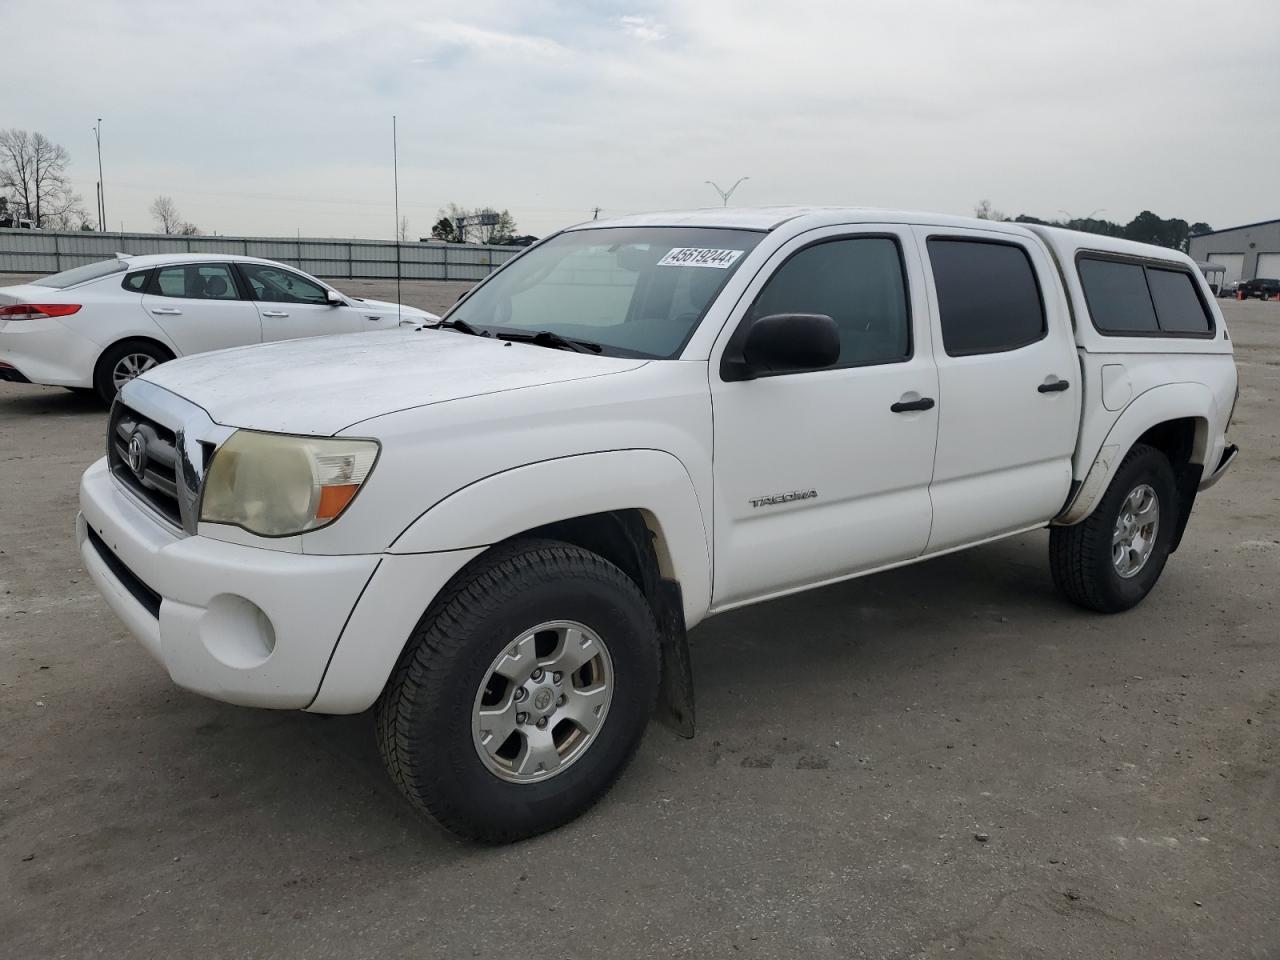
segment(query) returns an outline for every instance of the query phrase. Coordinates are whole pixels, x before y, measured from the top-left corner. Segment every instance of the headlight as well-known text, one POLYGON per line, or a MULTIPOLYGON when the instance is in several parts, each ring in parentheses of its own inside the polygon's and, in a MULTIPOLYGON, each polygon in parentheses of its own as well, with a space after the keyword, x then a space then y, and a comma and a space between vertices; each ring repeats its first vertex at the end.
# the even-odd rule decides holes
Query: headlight
POLYGON ((201 522, 233 524, 263 536, 287 536, 317 529, 336 519, 354 498, 374 466, 380 448, 375 441, 309 438, 240 430, 234 434, 216 451, 206 477, 200 517, 201 522))

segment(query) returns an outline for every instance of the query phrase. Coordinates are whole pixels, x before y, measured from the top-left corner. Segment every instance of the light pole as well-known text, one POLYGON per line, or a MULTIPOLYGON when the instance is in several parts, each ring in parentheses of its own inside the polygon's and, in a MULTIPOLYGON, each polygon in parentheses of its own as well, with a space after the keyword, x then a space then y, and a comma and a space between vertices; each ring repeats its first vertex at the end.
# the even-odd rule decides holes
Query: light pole
POLYGON ((97 147, 97 156, 99 169, 98 196, 99 231, 104 233, 106 223, 104 189, 102 170, 101 145, 100 130, 102 118, 98 118, 94 129, 95 139, 97 147))
POLYGON ((727 191, 723 189, 711 180, 704 181, 708 184, 712 186, 721 197, 723 206, 727 206, 729 200, 740 184, 745 181, 751 178, 748 176, 744 176, 734 183, 727 191))
MULTIPOLYGON (((1106 211, 1106 208, 1099 208, 1090 212, 1083 220, 1092 220, 1096 215, 1106 211)), ((1069 221, 1078 220, 1071 213, 1060 208, 1059 211, 1065 215, 1069 221)))

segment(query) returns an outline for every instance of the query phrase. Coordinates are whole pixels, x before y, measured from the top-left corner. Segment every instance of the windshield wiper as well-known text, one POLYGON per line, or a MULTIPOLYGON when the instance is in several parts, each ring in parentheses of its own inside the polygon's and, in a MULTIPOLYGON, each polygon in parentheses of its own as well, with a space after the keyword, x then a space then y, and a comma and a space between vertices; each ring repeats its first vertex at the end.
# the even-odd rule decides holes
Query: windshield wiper
POLYGON ((542 330, 534 333, 514 332, 506 331, 497 333, 499 339, 533 343, 538 345, 556 349, 565 349, 580 353, 590 353, 599 354, 603 349, 601 345, 590 341, 567 338, 550 330, 542 330))
POLYGON ((463 320, 457 319, 443 320, 430 327, 430 329, 452 329, 464 334, 484 337, 488 337, 492 336, 491 332, 479 330, 463 320))

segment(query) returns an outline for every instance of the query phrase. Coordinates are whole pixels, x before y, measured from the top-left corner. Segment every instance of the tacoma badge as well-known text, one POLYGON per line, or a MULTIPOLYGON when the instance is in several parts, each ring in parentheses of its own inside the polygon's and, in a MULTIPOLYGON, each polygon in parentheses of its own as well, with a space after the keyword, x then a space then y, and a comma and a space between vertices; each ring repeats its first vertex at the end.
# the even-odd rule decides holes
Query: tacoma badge
POLYGON ((817 491, 812 489, 778 494, 757 498, 753 498, 749 500, 753 508, 782 504, 798 500, 803 500, 817 497, 817 491))

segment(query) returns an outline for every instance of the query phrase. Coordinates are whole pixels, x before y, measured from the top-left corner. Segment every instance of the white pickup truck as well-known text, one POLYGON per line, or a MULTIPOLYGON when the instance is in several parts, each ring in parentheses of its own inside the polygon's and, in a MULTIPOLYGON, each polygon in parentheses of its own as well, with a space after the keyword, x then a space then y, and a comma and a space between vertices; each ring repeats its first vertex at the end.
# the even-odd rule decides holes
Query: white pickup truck
POLYGON ((1151 590, 1183 534, 1196 494, 1220 478, 1237 451, 1225 438, 1238 388, 1231 343, 1215 302, 1191 259, 1171 250, 1053 229, 883 210, 786 208, 643 215, 568 229, 533 247, 469 292, 436 329, 402 330, 241 348, 166 363, 125 386, 110 415, 106 455, 83 475, 78 533, 83 561, 114 611, 183 688, 236 704, 340 714, 375 709, 379 744, 391 776, 414 805, 454 832, 493 843, 522 838, 567 822, 603 795, 633 754, 657 702, 680 731, 692 735, 693 698, 685 631, 715 613, 1048 526, 1052 576, 1068 599, 1103 613, 1129 609, 1151 590))

